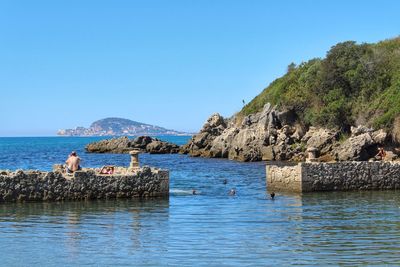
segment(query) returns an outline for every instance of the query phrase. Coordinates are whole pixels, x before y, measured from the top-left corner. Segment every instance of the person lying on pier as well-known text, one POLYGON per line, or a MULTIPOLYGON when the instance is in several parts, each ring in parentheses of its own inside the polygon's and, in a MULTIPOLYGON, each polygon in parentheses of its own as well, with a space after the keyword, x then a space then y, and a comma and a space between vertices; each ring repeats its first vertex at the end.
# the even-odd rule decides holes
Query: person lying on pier
POLYGON ((81 170, 80 161, 82 160, 76 155, 78 154, 74 151, 73 150, 66 161, 66 169, 67 173, 72 173, 78 170, 81 170))
POLYGON ((100 171, 100 174, 113 174, 114 172, 114 166, 103 166, 100 171))
POLYGON ((376 156, 374 157, 378 160, 383 160, 385 158, 386 154, 385 149, 384 151, 383 147, 379 147, 378 150, 378 152, 376 156))

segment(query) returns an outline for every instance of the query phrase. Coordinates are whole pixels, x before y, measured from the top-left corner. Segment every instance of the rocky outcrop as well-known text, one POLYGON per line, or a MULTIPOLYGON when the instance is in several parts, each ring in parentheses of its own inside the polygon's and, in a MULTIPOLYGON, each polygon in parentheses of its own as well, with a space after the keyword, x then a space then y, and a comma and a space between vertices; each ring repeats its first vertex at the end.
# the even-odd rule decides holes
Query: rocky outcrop
POLYGON ((160 154, 179 153, 179 146, 171 143, 159 140, 159 139, 147 136, 141 136, 134 139, 130 139, 127 137, 114 138, 100 141, 88 144, 85 148, 87 152, 92 153, 128 153, 132 150, 138 150, 149 153, 154 154, 160 154))
POLYGON ((351 129, 351 137, 338 146, 333 152, 335 154, 335 158, 339 161, 354 160, 359 161, 363 161, 372 158, 377 154, 377 145, 384 145, 387 137, 387 133, 382 130, 374 131, 371 129, 365 127, 359 126, 359 127, 351 129))
POLYGON ((178 146, 174 144, 158 140, 153 140, 145 146, 145 151, 151 154, 165 154, 178 153, 179 151, 179 146, 178 146))
POLYGON ((333 129, 311 127, 307 128, 297 122, 295 114, 290 111, 281 111, 267 103, 261 112, 242 117, 237 115, 227 119, 218 114, 213 114, 206 122, 198 134, 194 135, 188 143, 181 147, 181 152, 193 156, 224 158, 241 161, 255 161, 264 160, 273 161, 277 160, 286 161, 305 161, 307 148, 316 152, 317 161, 368 160, 376 154, 378 145, 386 145, 388 134, 382 130, 375 131, 364 126, 351 127, 351 136, 347 138, 337 130, 333 129))
POLYGON ((370 149, 368 149, 374 145, 374 143, 369 133, 363 133, 363 134, 356 136, 351 137, 348 139, 335 150, 335 155, 336 159, 340 161, 353 160, 367 160, 374 155, 369 154, 370 149))
POLYGON ((308 131, 304 136, 301 141, 302 141, 306 143, 308 148, 312 147, 316 148, 319 152, 321 155, 328 153, 332 148, 332 147, 337 140, 339 135, 339 132, 334 130, 326 129, 322 128, 310 127, 308 131))
POLYGON ((181 152, 189 154, 193 156, 216 157, 228 158, 233 160, 244 161, 275 160, 287 160, 296 157, 305 158, 297 154, 303 152, 302 147, 294 144, 302 138, 304 131, 300 125, 289 125, 283 123, 294 123, 295 120, 291 112, 280 112, 269 104, 266 104, 261 112, 244 117, 235 116, 229 119, 224 119, 220 114, 213 114, 207 121, 199 133, 192 138, 189 142, 181 148, 181 152))

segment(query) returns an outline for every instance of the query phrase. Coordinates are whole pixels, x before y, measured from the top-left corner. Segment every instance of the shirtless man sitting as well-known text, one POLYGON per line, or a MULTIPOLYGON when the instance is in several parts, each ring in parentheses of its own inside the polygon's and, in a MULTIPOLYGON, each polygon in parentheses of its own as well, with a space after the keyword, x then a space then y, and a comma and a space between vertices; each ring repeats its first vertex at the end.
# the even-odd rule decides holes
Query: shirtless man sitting
POLYGON ((70 155, 68 159, 66 161, 67 169, 67 173, 72 173, 76 171, 81 169, 80 164, 80 160, 82 160, 78 157, 76 152, 74 150, 70 155))

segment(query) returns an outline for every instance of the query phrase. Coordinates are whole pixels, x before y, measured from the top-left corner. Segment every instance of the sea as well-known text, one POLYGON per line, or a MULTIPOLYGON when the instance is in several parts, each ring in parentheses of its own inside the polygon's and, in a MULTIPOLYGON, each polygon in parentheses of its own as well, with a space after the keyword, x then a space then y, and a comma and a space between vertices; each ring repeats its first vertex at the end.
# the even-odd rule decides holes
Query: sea
MULTIPOLYGON (((170 169, 170 197, 166 199, 83 201, 79 202, 11 203, 0 203, 0 266, 236 266, 400 266, 400 196, 397 191, 337 192, 294 194, 278 193, 273 201, 267 193, 265 162, 243 163, 221 159, 192 158, 186 155, 158 155, 140 154, 140 164, 170 169), (236 189, 236 195, 232 196, 228 194, 231 189, 236 189), (194 189, 198 194, 192 195, 194 189)), ((16 138, 0 138, 0 169, 28 169, 51 170, 53 164, 63 163, 70 152, 75 149, 81 158, 83 167, 98 167, 110 164, 128 166, 130 159, 127 154, 85 154, 84 145, 103 138, 83 137, 20 137, 16 138)), ((180 144, 186 143, 189 136, 174 137, 160 136, 160 139, 180 144)))

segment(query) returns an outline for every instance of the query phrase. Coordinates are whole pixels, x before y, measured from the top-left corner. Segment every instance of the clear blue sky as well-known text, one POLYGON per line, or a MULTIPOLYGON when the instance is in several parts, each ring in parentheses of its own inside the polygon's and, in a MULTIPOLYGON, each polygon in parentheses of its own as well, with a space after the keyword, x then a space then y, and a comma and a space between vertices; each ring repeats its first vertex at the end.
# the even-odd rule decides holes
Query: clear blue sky
POLYGON ((106 1, 94 0, 36 1, 0 0, 0 136, 23 136, 54 135, 58 129, 79 126, 89 126, 94 120, 111 116, 122 117, 178 130, 197 131, 212 112, 219 112, 225 116, 230 116, 241 109, 243 99, 248 102, 273 80, 285 73, 287 65, 292 62, 298 63, 316 57, 323 57, 332 45, 342 41, 373 42, 398 36, 400 32, 400 1, 266 1, 245 0, 239 1, 205 0, 193 1, 113 0, 106 1))

